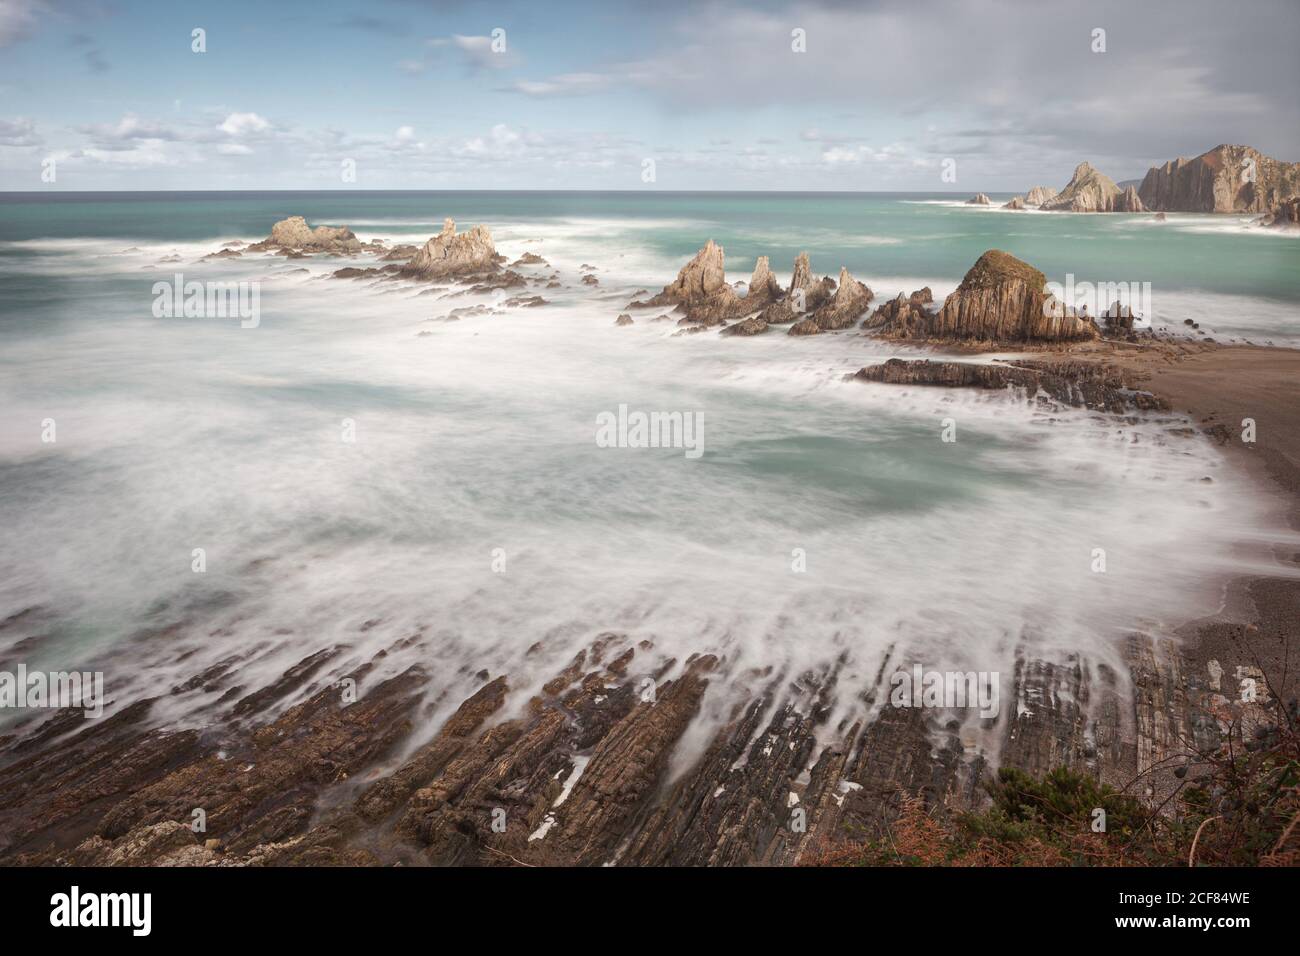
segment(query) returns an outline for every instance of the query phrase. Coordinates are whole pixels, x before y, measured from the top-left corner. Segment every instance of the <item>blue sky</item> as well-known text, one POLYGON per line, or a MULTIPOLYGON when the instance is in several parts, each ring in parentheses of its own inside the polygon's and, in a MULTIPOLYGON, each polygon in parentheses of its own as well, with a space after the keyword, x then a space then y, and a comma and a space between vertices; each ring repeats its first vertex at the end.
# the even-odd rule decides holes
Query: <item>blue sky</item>
POLYGON ((1024 190, 1038 182, 1061 187, 1077 162, 1087 159, 1117 180, 1138 177, 1152 164, 1228 142, 1247 142, 1280 159, 1300 160, 1299 4, 1291 0, 1245 0, 1231 9, 1203 0, 1081 3, 920 0, 877 2, 548 2, 190 3, 119 0, 0 0, 0 189, 462 188, 1024 190), (206 53, 191 51, 194 28, 206 31, 206 53), (42 162, 55 161, 55 183, 41 182, 42 162), (957 182, 943 181, 944 160, 952 160, 957 182), (1105 29, 1105 52, 1093 50, 1097 28, 1105 29), (642 179, 648 160, 654 163, 654 182, 642 179))

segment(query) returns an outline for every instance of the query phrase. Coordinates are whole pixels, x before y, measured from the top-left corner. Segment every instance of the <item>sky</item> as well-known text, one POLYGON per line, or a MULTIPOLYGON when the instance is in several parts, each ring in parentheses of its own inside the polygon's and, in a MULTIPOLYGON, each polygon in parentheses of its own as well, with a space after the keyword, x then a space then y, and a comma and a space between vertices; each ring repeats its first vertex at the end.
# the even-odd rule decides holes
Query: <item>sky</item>
POLYGON ((1061 188, 1084 159, 1118 181, 1140 178, 1150 166, 1226 143, 1246 143, 1278 159, 1300 161, 1300 0, 1094 0, 874 0, 805 2, 637 0, 597 2, 420 2, 416 0, 161 2, 150 0, 0 0, 0 190, 193 189, 547 189, 1024 191, 1039 183, 1061 188))

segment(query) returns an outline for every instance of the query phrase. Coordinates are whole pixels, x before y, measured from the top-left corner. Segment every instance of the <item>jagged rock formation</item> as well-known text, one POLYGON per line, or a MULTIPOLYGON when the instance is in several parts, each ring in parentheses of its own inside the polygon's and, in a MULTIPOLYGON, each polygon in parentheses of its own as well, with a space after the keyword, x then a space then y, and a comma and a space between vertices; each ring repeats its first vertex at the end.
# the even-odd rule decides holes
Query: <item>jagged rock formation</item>
POLYGON ((1218 146, 1192 159, 1180 158, 1150 169, 1142 181, 1139 194, 1146 208, 1154 210, 1198 212, 1265 212, 1289 199, 1300 196, 1300 163, 1287 163, 1269 157, 1248 146, 1227 144, 1218 146))
POLYGON ((1069 183, 1059 194, 1042 204, 1041 208, 1047 210, 1081 212, 1113 212, 1123 193, 1112 180, 1085 161, 1077 166, 1069 183))
POLYGON ((756 303, 762 302, 766 304, 778 300, 782 295, 782 290, 778 281, 770 269, 768 256, 759 256, 748 285, 746 301, 756 303))
MULTIPOLYGON (((808 254, 804 251, 797 256, 793 267, 791 283, 783 298, 769 306, 759 316, 767 325, 782 325, 797 322, 824 305, 835 291, 836 283, 827 276, 820 280, 814 279, 808 254)), ((803 331, 795 334, 809 334, 803 331)))
POLYGON ((1041 206, 1051 200, 1058 194, 1056 189, 1049 187, 1040 185, 1032 188, 1025 196, 1025 204, 1032 206, 1041 206))
POLYGON ((1023 197, 1017 196, 1011 200, 1004 204, 1002 208, 1017 210, 1022 210, 1027 208, 1026 203, 1023 197))
POLYGON ((802 320, 792 325, 786 334, 793 336, 804 336, 820 334, 823 331, 816 321, 810 317, 802 320))
POLYGON ((1114 211, 1119 212, 1138 213, 1147 211, 1135 187, 1130 185, 1123 192, 1115 204, 1114 211))
POLYGON ((759 257, 752 274, 747 295, 741 296, 726 282, 724 249, 711 240, 680 270, 676 279, 651 299, 629 303, 629 308, 676 306, 682 309, 690 321, 698 325, 711 326, 755 312, 773 302, 780 293, 780 287, 770 270, 767 256, 759 257))
POLYGON ((1169 404, 1147 392, 1139 390, 1125 372, 1103 364, 1077 361, 1001 364, 984 364, 944 361, 890 359, 881 364, 864 367, 853 377, 858 380, 890 384, 974 388, 997 390, 1016 389, 1029 401, 1042 394, 1061 404, 1123 414, 1133 410, 1167 410, 1169 404))
POLYGON ((965 202, 966 204, 983 205, 990 205, 991 201, 987 195, 983 193, 978 193, 973 197, 965 202))
POLYGON ((926 338, 926 330, 931 314, 925 307, 933 303, 933 295, 929 287, 925 287, 906 296, 901 293, 894 299, 884 303, 869 317, 863 321, 861 327, 867 329, 887 327, 895 331, 896 337, 905 338, 917 337, 926 338))
POLYGON ((476 226, 457 235, 455 220, 443 219, 441 232, 426 243, 399 274, 405 277, 417 279, 441 279, 470 276, 482 276, 499 271, 505 257, 497 255, 496 247, 492 243, 492 234, 487 226, 476 226))
MULTIPOLYGON (((0 742, 0 863, 33 865, 272 866, 373 865, 792 865, 836 843, 883 835, 903 796, 921 795, 934 811, 981 807, 989 760, 963 743, 975 717, 954 712, 889 706, 889 666, 861 696, 843 693, 838 662, 797 675, 775 670, 759 677, 719 723, 708 726, 679 773, 669 774, 712 683, 726 679, 722 660, 699 653, 678 664, 646 642, 607 632, 551 671, 553 675, 523 706, 511 707, 512 677, 480 673, 450 715, 393 767, 393 758, 425 718, 420 695, 430 675, 410 667, 344 704, 332 666, 345 649, 336 647, 309 655, 268 686, 249 691, 242 660, 230 660, 192 675, 172 695, 203 694, 220 701, 213 734, 167 726, 159 698, 143 698, 96 722, 62 711, 0 742), (307 698, 275 716, 263 716, 302 686, 307 698), (206 833, 188 827, 195 807, 206 810, 206 833)), ((1054 661, 1018 656, 1012 673, 1004 674, 1003 704, 989 731, 1001 764, 1039 773, 1063 765, 1112 783, 1175 784, 1175 759, 1192 741, 1208 750, 1260 711, 1259 705, 1225 697, 1196 675, 1177 644, 1133 636, 1122 651, 1132 688, 1109 668, 1072 656, 1054 661)), ((358 680, 414 638, 402 639, 347 675, 358 680)), ((1007 382, 1013 388, 1053 388, 1051 372, 1007 382)), ((975 377, 1015 372, 1003 366, 966 366, 975 377)), ((936 376, 893 373, 901 382, 918 383, 936 376)), ((1249 662, 1244 648, 1221 669, 1249 662)))
POLYGON ((867 309, 875 294, 864 284, 852 278, 847 269, 842 266, 835 293, 831 299, 816 310, 810 317, 822 331, 838 330, 851 327, 867 309))
POLYGON ((1300 227, 1300 197, 1295 197, 1278 204, 1259 220, 1260 224, 1271 227, 1296 229, 1300 227))
POLYGON ((362 251, 363 245, 349 228, 325 226, 310 227, 302 216, 293 216, 274 224, 269 238, 247 247, 249 251, 276 251, 336 254, 352 254, 362 251))
POLYGON ((1099 333, 1093 321, 1076 314, 1045 291, 1046 279, 1041 272, 1007 253, 989 249, 970 269, 955 292, 948 296, 938 314, 909 308, 883 320, 878 327, 883 336, 900 339, 991 344, 1059 343, 1097 338, 1099 333))

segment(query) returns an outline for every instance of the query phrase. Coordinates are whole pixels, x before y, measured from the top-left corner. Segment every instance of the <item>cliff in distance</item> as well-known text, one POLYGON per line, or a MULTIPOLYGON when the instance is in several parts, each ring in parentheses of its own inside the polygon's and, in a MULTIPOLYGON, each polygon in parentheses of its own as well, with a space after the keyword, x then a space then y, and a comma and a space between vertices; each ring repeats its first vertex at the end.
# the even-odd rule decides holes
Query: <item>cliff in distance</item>
POLYGON ((1240 212, 1269 212, 1288 200, 1300 195, 1300 163, 1288 163, 1273 159, 1248 146, 1236 145, 1220 145, 1192 159, 1180 158, 1149 169, 1138 191, 1144 206, 1154 211, 1203 212, 1229 213, 1240 212))

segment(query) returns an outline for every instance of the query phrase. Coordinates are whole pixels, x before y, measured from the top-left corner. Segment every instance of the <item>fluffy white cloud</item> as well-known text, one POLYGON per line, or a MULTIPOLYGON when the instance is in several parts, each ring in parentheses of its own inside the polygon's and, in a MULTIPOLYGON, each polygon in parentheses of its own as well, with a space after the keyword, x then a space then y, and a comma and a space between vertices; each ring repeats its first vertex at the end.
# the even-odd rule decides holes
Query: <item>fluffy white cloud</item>
POLYGON ((267 130, 271 124, 264 118, 253 112, 236 112, 228 115, 217 128, 231 136, 236 137, 267 130))

